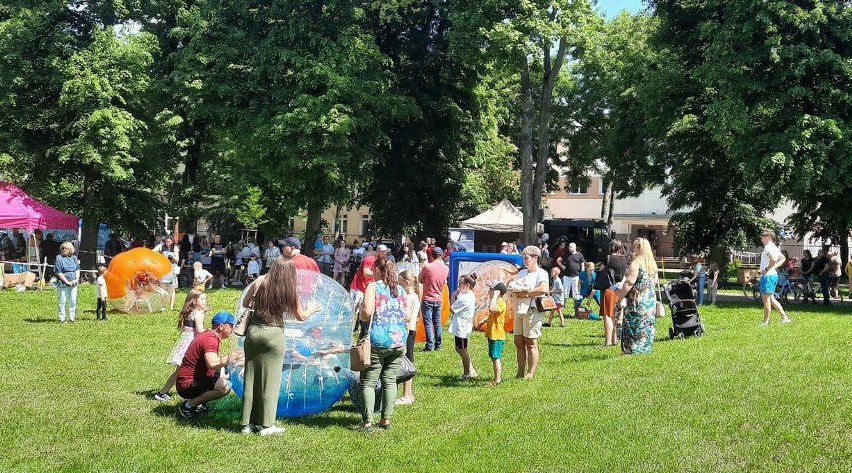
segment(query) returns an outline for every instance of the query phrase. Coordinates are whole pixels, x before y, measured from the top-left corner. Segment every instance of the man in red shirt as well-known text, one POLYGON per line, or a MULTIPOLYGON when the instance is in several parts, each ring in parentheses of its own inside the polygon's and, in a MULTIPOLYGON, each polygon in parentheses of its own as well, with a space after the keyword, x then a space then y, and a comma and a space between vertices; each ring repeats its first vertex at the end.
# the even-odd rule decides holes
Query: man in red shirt
POLYGON ((437 350, 441 348, 442 342, 441 308, 444 286, 446 284, 449 273, 449 269, 443 260, 444 251, 438 246, 432 248, 431 253, 433 261, 422 268, 418 278, 423 285, 422 310, 424 327, 426 336, 426 346, 423 351, 437 350))
POLYGON ((429 263, 433 262, 433 255, 432 251, 435 246, 435 239, 431 237, 427 237, 426 239, 427 247, 426 249, 427 257, 429 263))
POLYGON ((284 256, 292 258, 297 269, 302 269, 312 271, 319 273, 320 272, 318 264, 315 260, 300 253, 301 243, 298 238, 292 236, 285 239, 282 247, 283 249, 282 253, 284 256))
MULTIPOLYGON (((388 256, 389 250, 385 244, 378 244, 376 254, 364 257, 354 277, 350 286, 350 294, 354 303, 356 317, 360 310, 360 305, 363 299, 367 284, 374 281, 373 274, 373 266, 378 255, 388 256)), ((356 320, 356 331, 360 324, 356 320)))
POLYGON ((206 403, 225 396, 231 391, 231 383, 224 379, 220 378, 219 370, 231 362, 231 355, 219 356, 219 348, 220 340, 231 335, 236 320, 232 314, 224 311, 216 313, 212 319, 212 328, 198 335, 188 347, 177 373, 177 393, 186 400, 178 406, 177 411, 180 416, 188 419, 194 417, 198 413, 206 411, 206 403))

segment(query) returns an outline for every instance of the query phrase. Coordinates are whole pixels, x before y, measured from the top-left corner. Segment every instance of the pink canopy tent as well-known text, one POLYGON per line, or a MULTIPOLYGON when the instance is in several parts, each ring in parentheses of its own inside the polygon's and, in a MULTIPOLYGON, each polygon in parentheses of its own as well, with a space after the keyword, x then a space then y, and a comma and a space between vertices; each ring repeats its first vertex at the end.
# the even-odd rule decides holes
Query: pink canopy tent
POLYGON ((30 232, 37 229, 77 230, 79 223, 79 217, 56 210, 41 202, 37 201, 13 183, 0 181, 0 228, 22 228, 30 232))

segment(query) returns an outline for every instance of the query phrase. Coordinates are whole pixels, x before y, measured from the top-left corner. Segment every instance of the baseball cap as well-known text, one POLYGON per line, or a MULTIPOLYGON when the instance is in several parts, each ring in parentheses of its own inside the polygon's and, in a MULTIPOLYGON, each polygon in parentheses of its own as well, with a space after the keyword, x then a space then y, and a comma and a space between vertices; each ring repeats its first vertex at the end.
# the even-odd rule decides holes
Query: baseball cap
POLYGON ((492 283, 491 289, 494 290, 499 290, 501 295, 505 294, 507 292, 507 288, 505 284, 506 283, 500 282, 499 281, 493 284, 492 283))
POLYGON ((301 243, 299 239, 295 237, 291 236, 292 237, 287 237, 284 241, 283 246, 291 246, 297 249, 301 249, 301 243))
POLYGON ((432 255, 435 256, 441 256, 445 253, 444 252, 441 248, 436 246, 432 250, 432 255))
POLYGON ((376 249, 377 252, 384 252, 389 251, 388 247, 387 246, 383 244, 379 244, 376 249))
POLYGON ((229 312, 225 311, 221 311, 216 313, 213 317, 211 321, 212 325, 220 325, 226 323, 233 325, 235 325, 236 321, 234 315, 229 312))

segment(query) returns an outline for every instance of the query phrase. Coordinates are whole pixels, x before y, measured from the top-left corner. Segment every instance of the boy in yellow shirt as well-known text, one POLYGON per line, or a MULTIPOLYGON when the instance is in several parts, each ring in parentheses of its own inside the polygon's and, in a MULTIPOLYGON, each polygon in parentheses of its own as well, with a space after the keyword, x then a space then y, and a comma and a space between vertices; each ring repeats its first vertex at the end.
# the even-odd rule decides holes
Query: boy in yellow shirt
POLYGON ((503 346, 505 342, 506 335, 505 331, 506 303, 504 297, 507 291, 506 284, 499 282, 491 286, 491 296, 489 304, 489 314, 485 332, 488 343, 488 352, 493 364, 494 375, 494 379, 485 385, 489 387, 499 385, 502 381, 502 368, 501 361, 503 346))

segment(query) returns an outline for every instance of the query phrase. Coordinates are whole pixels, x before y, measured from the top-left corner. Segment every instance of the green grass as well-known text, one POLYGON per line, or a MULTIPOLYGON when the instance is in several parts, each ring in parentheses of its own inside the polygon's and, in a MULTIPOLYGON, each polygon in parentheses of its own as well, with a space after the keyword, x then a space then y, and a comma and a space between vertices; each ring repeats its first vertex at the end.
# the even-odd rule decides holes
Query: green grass
MULTIPOLYGON (((0 366, 0 472, 36 471, 453 471, 816 471, 852 472, 852 412, 850 408, 852 315, 848 305, 827 310, 809 305, 791 309, 795 324, 780 326, 776 314, 770 327, 759 327, 760 307, 753 303, 724 303, 701 310, 709 334, 702 338, 668 341, 669 319, 658 323, 658 341, 651 356, 623 357, 615 349, 599 349, 601 322, 570 320, 567 328, 547 328, 541 340, 541 368, 535 381, 512 380, 516 357, 510 341, 503 360, 508 380, 496 388, 481 387, 491 373, 483 336, 477 333, 470 342, 480 380, 459 383, 460 363, 452 348, 429 354, 417 353, 416 405, 395 410, 393 431, 368 435, 347 430, 360 420, 346 398, 326 413, 282 422, 289 430, 278 437, 245 436, 238 433, 239 400, 231 396, 213 404, 209 416, 188 422, 174 416, 175 403, 156 403, 149 398, 171 371, 164 361, 175 339, 174 313, 144 315, 110 314, 109 322, 95 322, 93 289, 89 286, 81 288, 80 305, 86 309, 76 324, 59 325, 55 320, 55 291, 0 292, 6 328, 0 366)), ((232 308, 238 294, 235 290, 211 291, 213 310, 232 308)))

